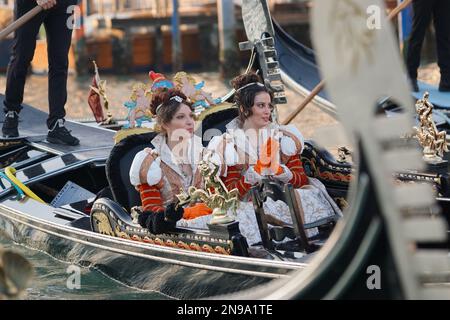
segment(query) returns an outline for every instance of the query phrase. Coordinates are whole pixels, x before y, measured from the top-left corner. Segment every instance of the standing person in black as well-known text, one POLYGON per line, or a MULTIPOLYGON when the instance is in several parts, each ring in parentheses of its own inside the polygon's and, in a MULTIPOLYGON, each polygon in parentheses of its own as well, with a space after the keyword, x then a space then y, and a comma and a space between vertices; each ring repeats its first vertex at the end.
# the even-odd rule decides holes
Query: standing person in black
POLYGON ((407 66, 409 75, 414 91, 418 92, 417 77, 417 70, 420 64, 420 55, 426 31, 433 17, 436 34, 438 59, 438 64, 440 68, 441 78, 439 90, 445 92, 450 92, 450 0, 413 0, 413 7, 414 13, 412 31, 409 42, 407 53, 407 66))
POLYGON ((64 125, 65 107, 67 100, 68 55, 71 43, 72 32, 71 15, 72 10, 68 10, 69 6, 77 4, 78 0, 16 0, 14 11, 16 20, 39 4, 44 10, 15 32, 12 54, 7 73, 7 80, 4 104, 5 120, 2 129, 3 136, 11 138, 19 136, 18 128, 19 118, 19 113, 22 108, 24 89, 27 73, 35 52, 37 35, 42 24, 44 24, 47 38, 49 69, 48 74, 49 96, 49 116, 47 120, 48 133, 47 140, 52 143, 58 143, 72 145, 79 145, 79 140, 70 133, 64 125))

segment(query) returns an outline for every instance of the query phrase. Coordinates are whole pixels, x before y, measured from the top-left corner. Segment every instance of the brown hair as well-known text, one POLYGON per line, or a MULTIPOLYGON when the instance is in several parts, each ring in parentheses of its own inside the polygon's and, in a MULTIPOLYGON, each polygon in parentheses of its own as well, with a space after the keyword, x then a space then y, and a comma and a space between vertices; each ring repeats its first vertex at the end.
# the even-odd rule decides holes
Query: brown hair
POLYGON ((236 91, 234 98, 234 103, 238 106, 239 112, 239 118, 242 123, 249 117, 252 115, 252 107, 254 104, 255 96, 261 92, 265 92, 269 94, 273 101, 273 93, 265 86, 261 86, 256 84, 243 88, 245 86, 252 83, 258 83, 263 84, 260 76, 253 72, 249 72, 238 76, 231 80, 231 84, 236 91))
POLYGON ((168 89, 164 88, 155 92, 153 95, 150 107, 152 114, 156 116, 157 124, 160 126, 169 123, 180 108, 181 104, 185 104, 193 111, 192 103, 188 101, 186 95, 178 89, 168 89), (183 101, 179 103, 176 99, 170 99, 176 96, 180 97, 183 101))

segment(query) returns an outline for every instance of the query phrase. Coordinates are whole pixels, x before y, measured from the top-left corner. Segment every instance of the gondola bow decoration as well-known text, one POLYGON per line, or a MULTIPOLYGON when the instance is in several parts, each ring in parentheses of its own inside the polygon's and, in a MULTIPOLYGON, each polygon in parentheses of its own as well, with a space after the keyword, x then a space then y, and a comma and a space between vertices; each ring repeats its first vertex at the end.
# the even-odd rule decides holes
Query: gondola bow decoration
POLYGON ((112 123, 112 116, 109 110, 109 101, 106 92, 106 81, 100 79, 100 77, 97 65, 95 61, 93 61, 95 72, 90 89, 88 97, 88 103, 92 111, 94 116, 97 123, 109 124, 112 123), (107 118, 105 118, 103 108, 108 111, 107 118))

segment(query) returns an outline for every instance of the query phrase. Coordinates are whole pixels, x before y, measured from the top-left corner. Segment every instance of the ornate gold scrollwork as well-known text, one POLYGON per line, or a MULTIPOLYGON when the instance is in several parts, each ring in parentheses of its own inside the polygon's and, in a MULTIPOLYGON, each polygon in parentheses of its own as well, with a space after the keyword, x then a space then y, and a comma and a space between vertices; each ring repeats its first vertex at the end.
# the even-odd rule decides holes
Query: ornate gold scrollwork
POLYGON ((125 239, 130 239, 130 237, 127 233, 120 230, 119 226, 116 226, 115 229, 115 235, 118 237, 125 239))
POLYGON ((418 141, 423 148, 424 158, 425 161, 434 163, 441 162, 444 152, 449 152, 446 139, 446 131, 441 131, 439 132, 433 119, 433 106, 429 101, 429 93, 425 92, 423 98, 418 100, 416 104, 416 110, 419 120, 419 127, 414 127, 418 141))
POLYGON ((334 198, 334 200, 341 210, 344 210, 348 208, 349 206, 349 205, 346 199, 342 197, 337 197, 339 198, 334 198))
POLYGON ((342 146, 338 148, 338 157, 337 161, 340 163, 347 163, 347 156, 351 156, 352 155, 350 150, 344 146, 342 146))
POLYGON ((104 212, 98 212, 98 211, 92 213, 94 222, 97 226, 98 232, 105 235, 114 236, 116 235, 111 226, 109 220, 107 216, 104 212))
MULTIPOLYGON (((199 189, 193 186, 189 187, 187 193, 183 192, 177 196, 180 206, 190 203, 193 204, 199 201, 204 203, 213 210, 212 215, 211 224, 215 224, 228 223, 234 221, 234 218, 228 216, 227 213, 228 209, 236 210, 238 203, 238 189, 228 190, 221 179, 217 175, 220 166, 213 164, 213 169, 210 168, 210 161, 202 160, 199 164, 199 169, 204 181, 203 189, 199 189)), ((212 157, 210 153, 208 157, 212 157)))

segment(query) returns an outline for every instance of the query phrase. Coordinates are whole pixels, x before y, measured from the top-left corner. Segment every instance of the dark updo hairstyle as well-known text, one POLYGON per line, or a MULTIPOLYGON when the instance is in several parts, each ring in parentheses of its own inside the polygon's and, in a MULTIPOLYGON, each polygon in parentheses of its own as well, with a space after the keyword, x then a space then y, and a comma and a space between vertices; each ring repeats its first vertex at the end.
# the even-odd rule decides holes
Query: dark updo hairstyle
POLYGON ((236 90, 234 97, 234 102, 237 106, 239 110, 239 118, 242 123, 249 117, 253 114, 251 109, 254 104, 255 96, 261 92, 265 92, 269 94, 272 102, 273 98, 273 94, 266 86, 262 86, 255 84, 251 85, 248 84, 254 83, 258 83, 263 84, 263 82, 258 74, 253 72, 249 72, 238 76, 234 78, 231 82, 232 87, 236 90), (249 86, 242 88, 247 85, 249 86))
POLYGON ((194 110, 191 102, 187 100, 186 94, 177 89, 172 89, 162 88, 157 91, 153 94, 151 104, 150 106, 151 112, 156 118, 159 129, 160 131, 162 125, 170 123, 174 116, 180 108, 181 104, 189 106, 192 111, 194 110), (176 96, 182 98, 183 102, 178 102, 176 99, 170 99, 176 96))

